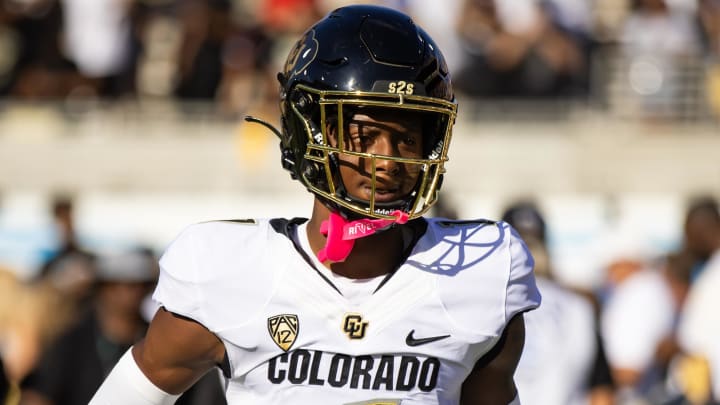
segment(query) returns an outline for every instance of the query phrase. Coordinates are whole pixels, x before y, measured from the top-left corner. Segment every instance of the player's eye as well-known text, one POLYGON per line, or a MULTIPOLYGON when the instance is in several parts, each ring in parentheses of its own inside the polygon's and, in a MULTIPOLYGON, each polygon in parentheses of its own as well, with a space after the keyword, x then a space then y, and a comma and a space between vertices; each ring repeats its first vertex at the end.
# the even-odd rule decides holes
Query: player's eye
POLYGON ((372 143, 379 134, 379 130, 378 129, 366 126, 352 128, 351 126, 349 137, 352 144, 356 146, 368 146, 372 144, 372 143))
POLYGON ((348 143, 352 146, 365 146, 369 145, 372 141, 372 137, 364 133, 355 132, 350 134, 348 138, 348 143))
POLYGON ((412 136, 403 136, 401 140, 402 143, 407 146, 413 146, 417 144, 417 140, 412 136))

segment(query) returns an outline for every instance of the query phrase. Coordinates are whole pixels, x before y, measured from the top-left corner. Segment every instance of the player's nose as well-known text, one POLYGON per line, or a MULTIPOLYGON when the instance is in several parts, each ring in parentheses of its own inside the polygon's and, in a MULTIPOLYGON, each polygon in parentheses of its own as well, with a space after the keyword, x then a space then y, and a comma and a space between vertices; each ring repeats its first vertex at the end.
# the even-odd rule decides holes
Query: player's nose
MULTIPOLYGON (((400 155, 397 143, 396 143, 391 135, 387 134, 388 135, 378 136, 373 144, 372 154, 381 156, 398 157, 400 155)), ((376 157, 375 160, 376 170, 388 172, 393 174, 399 172, 400 165, 397 161, 380 157, 376 157)))

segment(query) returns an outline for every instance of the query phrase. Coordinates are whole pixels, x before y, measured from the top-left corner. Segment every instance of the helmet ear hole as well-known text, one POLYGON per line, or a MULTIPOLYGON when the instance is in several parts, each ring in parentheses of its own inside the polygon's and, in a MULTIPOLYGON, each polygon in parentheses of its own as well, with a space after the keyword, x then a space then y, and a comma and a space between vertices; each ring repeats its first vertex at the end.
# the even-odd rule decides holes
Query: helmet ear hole
MULTIPOLYGON (((321 163, 304 159, 303 158, 301 165, 301 171, 304 177, 309 181, 313 183, 319 188, 328 190, 329 186, 329 182, 334 182, 334 180, 328 179, 325 175, 325 167, 321 163)), ((336 153, 331 153, 328 157, 328 164, 330 168, 330 172, 334 174, 339 174, 339 169, 340 165, 336 153)), ((342 180, 339 180, 338 186, 342 184, 342 180)))
POLYGON ((290 97, 291 102, 295 105, 295 107, 301 114, 307 118, 312 116, 313 100, 311 95, 302 91, 295 89, 292 93, 290 97))
POLYGON ((320 180, 320 172, 321 170, 315 162, 311 162, 306 160, 304 160, 302 164, 302 172, 304 177, 308 180, 312 182, 316 182, 320 180))
POLYGON ((320 144, 322 140, 321 129, 316 121, 319 120, 319 113, 317 110, 317 104, 313 99, 313 95, 304 92, 296 89, 291 92, 291 100, 296 110, 301 115, 304 122, 309 126, 312 137, 316 143, 320 144))
POLYGON ((283 169, 289 171, 293 180, 296 180, 298 176, 295 171, 295 166, 296 164, 294 155, 292 150, 288 148, 281 148, 281 162, 283 169))

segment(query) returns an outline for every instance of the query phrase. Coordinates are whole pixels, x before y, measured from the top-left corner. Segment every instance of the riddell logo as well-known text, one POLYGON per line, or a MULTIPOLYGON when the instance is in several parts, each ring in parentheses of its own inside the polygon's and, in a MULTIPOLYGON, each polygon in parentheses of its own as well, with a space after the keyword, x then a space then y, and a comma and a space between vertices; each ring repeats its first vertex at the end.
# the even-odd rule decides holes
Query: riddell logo
POLYGON ((316 144, 323 144, 324 142, 324 138, 321 132, 316 132, 313 137, 316 144))
POLYGON ((433 160, 438 159, 441 155, 442 150, 444 146, 444 142, 441 140, 432 151, 429 156, 428 159, 433 160))
POLYGON ((354 224, 347 229, 348 235, 363 235, 375 230, 375 226, 371 223, 364 223, 360 222, 354 224))
POLYGON ((393 210, 381 208, 376 208, 375 211, 376 214, 386 215, 390 215, 395 211, 393 210))

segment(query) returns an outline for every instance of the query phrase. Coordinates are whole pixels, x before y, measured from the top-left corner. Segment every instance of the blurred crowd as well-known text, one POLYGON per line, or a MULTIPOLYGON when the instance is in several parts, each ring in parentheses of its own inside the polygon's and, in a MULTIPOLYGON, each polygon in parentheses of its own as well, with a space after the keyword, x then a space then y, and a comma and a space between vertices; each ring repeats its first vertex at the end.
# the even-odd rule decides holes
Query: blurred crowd
MULTIPOLYGON (((187 102, 210 102, 221 112, 235 116, 257 109, 275 108, 276 75, 291 41, 322 15, 350 1, 327 0, 0 0, 0 96, 16 100, 41 101, 169 99, 187 102)), ((363 1, 402 9, 412 16, 436 39, 448 59, 458 92, 470 98, 602 98, 604 91, 596 82, 606 83, 615 67, 609 65, 608 55, 621 56, 624 85, 640 98, 641 109, 648 115, 672 115, 678 100, 700 87, 697 97, 705 98, 710 108, 720 112, 720 0, 449 0, 437 3, 412 0, 363 1), (694 66, 690 78, 684 72, 694 66)))
MULTIPOLYGON (((61 195, 51 203, 51 212, 59 238, 47 260, 41 264, 32 279, 21 279, 10 269, 0 268, 0 363, 0 405, 37 405, 86 404, 115 364, 131 345, 143 336, 157 308, 150 298, 159 274, 158 258, 153 249, 140 245, 109 247, 99 252, 91 251, 79 243, 76 235, 73 200, 61 195)), ((209 405, 225 403, 220 373, 209 373, 181 397, 177 403, 187 405, 209 405)))
MULTIPOLYGON (((644 241, 617 236, 604 242, 601 258, 596 265, 602 268, 602 279, 592 287, 573 285, 556 277, 551 244, 553 223, 547 222, 540 206, 530 199, 509 203, 500 217, 518 231, 531 251, 535 261, 535 273, 544 304, 526 315, 526 343, 515 377, 523 402, 532 405, 713 405, 720 404, 720 276, 720 206, 713 196, 690 199, 685 212, 681 243, 666 250, 644 248, 644 241)), ((119 357, 143 335, 157 307, 149 297, 158 278, 157 256, 152 249, 139 245, 91 251, 80 243, 76 235, 73 200, 60 196, 49 206, 60 238, 47 259, 30 279, 20 279, 9 267, 0 271, 0 405, 86 404, 119 357)), ((223 383, 219 372, 211 372, 180 398, 179 404, 201 405, 224 405, 223 383)), ((435 215, 454 218, 458 211, 444 199, 435 207, 435 215)))
POLYGON ((570 404, 667 405, 720 405, 720 315, 718 311, 720 284, 720 206, 713 196, 699 196, 688 201, 685 213, 682 243, 667 249, 656 249, 636 234, 614 231, 611 238, 601 241, 599 258, 586 257, 602 270, 602 278, 593 287, 570 284, 556 276, 550 240, 553 224, 547 223, 539 205, 530 199, 509 203, 501 218, 513 225, 527 244, 535 260, 535 274, 543 299, 541 307, 525 315, 526 341, 515 378, 523 403, 534 405, 570 404))
POLYGON ((535 271, 544 301, 540 308, 526 315, 526 343, 516 376, 518 388, 529 404, 615 404, 624 405, 719 404, 720 399, 720 316, 717 311, 720 286, 720 210, 716 198, 704 196, 689 200, 685 214, 682 244, 666 251, 652 248, 644 241, 618 233, 603 243, 599 263, 603 276, 598 285, 590 288, 565 284, 555 277, 552 255, 547 243, 552 224, 547 224, 539 207, 531 201, 522 201, 510 206, 502 217, 516 228, 528 245, 535 259, 535 271))

